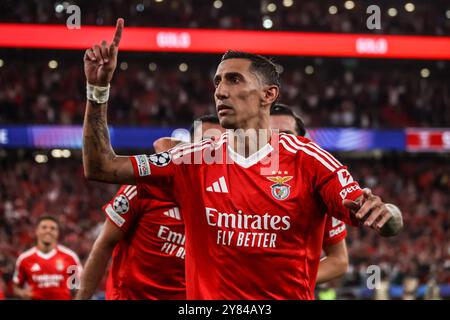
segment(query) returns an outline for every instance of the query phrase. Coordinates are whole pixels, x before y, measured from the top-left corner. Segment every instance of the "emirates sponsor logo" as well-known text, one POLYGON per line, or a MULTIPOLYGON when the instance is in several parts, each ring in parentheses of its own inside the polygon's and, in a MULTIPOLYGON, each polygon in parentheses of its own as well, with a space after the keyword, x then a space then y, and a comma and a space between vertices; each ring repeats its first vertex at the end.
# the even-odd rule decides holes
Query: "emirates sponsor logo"
POLYGON ((63 275, 57 274, 42 274, 38 275, 32 275, 32 281, 38 284, 36 285, 40 288, 45 288, 58 287, 60 286, 60 282, 63 281, 64 277, 63 275))
POLYGON ((185 258, 185 251, 184 247, 185 241, 185 237, 184 233, 176 232, 167 226, 161 225, 158 231, 157 236, 164 241, 163 245, 161 247, 161 252, 162 252, 170 256, 174 256, 183 259, 185 258))
POLYGON ((276 231, 285 231, 289 229, 291 225, 289 216, 271 215, 268 212, 263 215, 253 214, 249 214, 243 213, 241 209, 236 213, 232 213, 220 212, 216 209, 212 208, 205 208, 207 222, 209 226, 217 228, 217 244, 225 246, 248 247, 275 248, 278 235, 276 231))

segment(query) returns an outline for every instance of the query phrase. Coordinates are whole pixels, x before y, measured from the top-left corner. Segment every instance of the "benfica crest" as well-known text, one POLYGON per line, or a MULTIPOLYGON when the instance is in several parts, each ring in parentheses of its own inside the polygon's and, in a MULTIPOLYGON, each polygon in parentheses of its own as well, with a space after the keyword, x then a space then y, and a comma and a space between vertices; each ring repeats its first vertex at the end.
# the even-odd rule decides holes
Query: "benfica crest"
POLYGON ((280 177, 282 176, 277 176, 275 177, 266 177, 271 181, 276 183, 272 185, 271 184, 271 189, 273 197, 278 200, 285 200, 289 195, 291 186, 285 183, 293 178, 293 176, 288 176, 280 177))

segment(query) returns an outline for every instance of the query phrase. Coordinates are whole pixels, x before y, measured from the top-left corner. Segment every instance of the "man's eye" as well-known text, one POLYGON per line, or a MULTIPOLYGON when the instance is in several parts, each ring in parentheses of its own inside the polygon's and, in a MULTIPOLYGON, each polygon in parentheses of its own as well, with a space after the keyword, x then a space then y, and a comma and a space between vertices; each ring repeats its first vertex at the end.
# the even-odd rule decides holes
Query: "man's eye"
POLYGON ((239 77, 232 77, 231 81, 232 79, 232 83, 238 83, 239 81, 239 77))

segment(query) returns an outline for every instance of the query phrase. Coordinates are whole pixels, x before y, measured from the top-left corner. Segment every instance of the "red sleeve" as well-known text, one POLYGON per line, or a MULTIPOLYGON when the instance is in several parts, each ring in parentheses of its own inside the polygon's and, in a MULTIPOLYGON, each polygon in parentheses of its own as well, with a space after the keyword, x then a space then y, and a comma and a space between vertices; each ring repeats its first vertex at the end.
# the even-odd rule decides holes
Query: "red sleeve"
POLYGON ((171 190, 172 192, 174 183, 179 171, 177 168, 178 164, 172 160, 172 154, 168 152, 162 152, 162 153, 150 155, 139 155, 130 157, 133 167, 136 180, 136 184, 139 197, 144 198, 154 198, 163 201, 174 201, 171 190))
POLYGON ((312 142, 306 144, 308 151, 313 162, 310 166, 313 173, 312 179, 314 188, 319 192, 320 196, 327 207, 327 213, 342 221, 347 224, 355 226, 359 226, 359 221, 349 209, 342 204, 343 199, 355 200, 363 193, 359 185, 353 178, 347 169, 347 167, 343 165, 329 153, 312 142))
POLYGON ((136 186, 132 185, 122 185, 116 194, 108 203, 103 206, 103 210, 107 218, 121 230, 126 233, 129 229, 138 219, 144 210, 140 210, 141 201, 137 195, 138 191, 136 186))
POLYGON ((24 284, 26 280, 26 276, 25 271, 23 265, 23 260, 19 255, 19 258, 17 259, 14 273, 13 278, 13 282, 20 287, 22 287, 24 284))
POLYGON ((331 216, 327 215, 327 220, 325 225, 325 229, 323 243, 323 247, 334 245, 345 239, 347 234, 346 228, 345 224, 341 221, 331 216))

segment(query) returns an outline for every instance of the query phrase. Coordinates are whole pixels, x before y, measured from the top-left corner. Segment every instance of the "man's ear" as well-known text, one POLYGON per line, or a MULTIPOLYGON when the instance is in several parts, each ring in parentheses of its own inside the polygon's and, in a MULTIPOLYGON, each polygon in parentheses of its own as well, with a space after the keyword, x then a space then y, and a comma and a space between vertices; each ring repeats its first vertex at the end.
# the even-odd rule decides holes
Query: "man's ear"
POLYGON ((269 85, 271 86, 266 86, 264 89, 264 93, 262 99, 263 105, 268 105, 270 106, 278 99, 280 91, 279 87, 275 85, 269 85))

